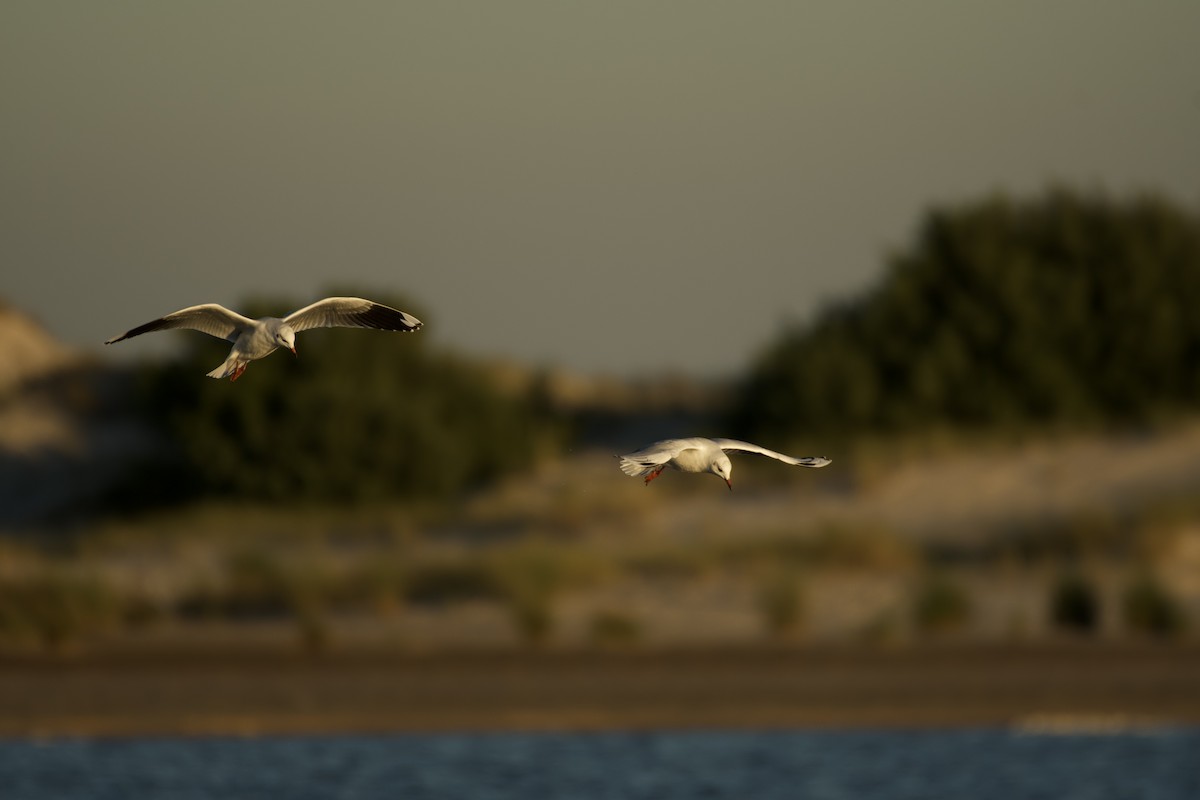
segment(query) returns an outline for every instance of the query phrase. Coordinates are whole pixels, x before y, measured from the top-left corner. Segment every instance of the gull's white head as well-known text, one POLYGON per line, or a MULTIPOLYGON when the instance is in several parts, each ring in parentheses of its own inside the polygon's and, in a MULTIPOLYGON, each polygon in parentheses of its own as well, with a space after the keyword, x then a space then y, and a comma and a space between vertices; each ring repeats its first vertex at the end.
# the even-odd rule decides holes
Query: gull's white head
POLYGON ((732 464, 729 458, 724 452, 720 452, 709 467, 709 471, 723 479, 726 483, 730 490, 732 490, 731 476, 732 470, 732 464))
POLYGON ((276 345, 287 349, 296 354, 295 343, 295 332, 288 324, 281 324, 275 332, 274 340, 276 345))

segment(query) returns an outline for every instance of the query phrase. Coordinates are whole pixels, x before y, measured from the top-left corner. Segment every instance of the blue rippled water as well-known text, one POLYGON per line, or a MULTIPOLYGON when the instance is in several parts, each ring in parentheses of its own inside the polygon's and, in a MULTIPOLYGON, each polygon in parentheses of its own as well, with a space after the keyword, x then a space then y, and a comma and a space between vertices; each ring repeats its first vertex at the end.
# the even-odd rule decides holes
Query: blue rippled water
POLYGON ((933 798, 1085 800, 1195 800, 1200 797, 1200 729, 1183 729, 1115 735, 1028 735, 998 730, 917 732, 882 731, 690 732, 531 734, 520 733, 232 738, 74 739, 43 741, 0 740, 0 797, 11 800, 250 798, 427 798, 468 800, 737 798, 741 800, 929 799, 933 798))

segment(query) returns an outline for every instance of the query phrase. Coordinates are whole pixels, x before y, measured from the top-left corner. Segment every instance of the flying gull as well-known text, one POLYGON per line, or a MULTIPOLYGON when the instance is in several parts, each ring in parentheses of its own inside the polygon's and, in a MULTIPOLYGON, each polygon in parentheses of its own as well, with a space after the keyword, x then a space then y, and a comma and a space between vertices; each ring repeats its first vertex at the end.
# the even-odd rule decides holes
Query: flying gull
POLYGON ((196 330, 234 343, 230 353, 223 364, 206 375, 218 379, 228 377, 234 382, 241 376, 250 361, 260 359, 283 347, 295 353, 295 334, 314 328, 344 327, 406 332, 420 329, 423 323, 405 312, 365 299, 353 297, 328 297, 281 318, 267 317, 253 320, 216 304, 203 304, 182 309, 137 327, 104 343, 111 344, 146 333, 170 329, 187 329, 196 330))
POLYGON ((795 458, 750 443, 729 439, 712 439, 695 437, 660 441, 635 452, 620 456, 620 467, 624 473, 632 477, 644 477, 647 485, 668 467, 682 472, 695 473, 711 472, 722 478, 732 490, 731 476, 732 466, 726 451, 750 452, 770 457, 791 465, 817 468, 827 466, 832 461, 823 457, 807 457, 795 458))

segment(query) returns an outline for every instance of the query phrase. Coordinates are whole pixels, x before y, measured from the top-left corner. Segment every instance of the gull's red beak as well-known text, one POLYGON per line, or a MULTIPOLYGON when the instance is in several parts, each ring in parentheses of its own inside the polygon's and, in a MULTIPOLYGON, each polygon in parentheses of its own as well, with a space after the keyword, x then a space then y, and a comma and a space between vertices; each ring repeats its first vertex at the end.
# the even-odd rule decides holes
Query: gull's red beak
POLYGON ((732 484, 730 479, 726 479, 725 481, 730 491, 732 491, 732 484))
POLYGON ((295 357, 297 354, 297 352, 294 346, 289 348, 295 357))

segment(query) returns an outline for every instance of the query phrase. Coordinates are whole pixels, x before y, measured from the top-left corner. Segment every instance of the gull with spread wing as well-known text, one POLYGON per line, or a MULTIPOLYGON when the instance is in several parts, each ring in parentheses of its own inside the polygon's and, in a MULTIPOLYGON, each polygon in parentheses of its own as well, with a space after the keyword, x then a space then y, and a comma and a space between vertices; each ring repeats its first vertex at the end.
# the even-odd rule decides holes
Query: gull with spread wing
POLYGON ((644 477, 647 485, 669 467, 678 471, 692 473, 712 473, 722 478, 732 491, 731 475, 732 464, 725 452, 730 451, 749 452, 770 457, 791 465, 817 468, 827 466, 832 461, 823 457, 792 457, 750 443, 729 439, 712 439, 696 437, 663 440, 632 453, 620 456, 620 467, 625 474, 634 477, 644 477))
POLYGON ((227 360, 206 375, 217 379, 229 377, 232 382, 241 376, 250 361, 260 359, 282 347, 296 354, 295 337, 297 333, 314 328, 344 327, 406 332, 420 329, 423 323, 405 312, 365 299, 353 297, 328 297, 298 310, 283 318, 267 317, 253 320, 217 304, 203 304, 182 309, 137 327, 104 343, 110 344, 150 332, 172 329, 191 329, 233 342, 233 346, 227 360))

